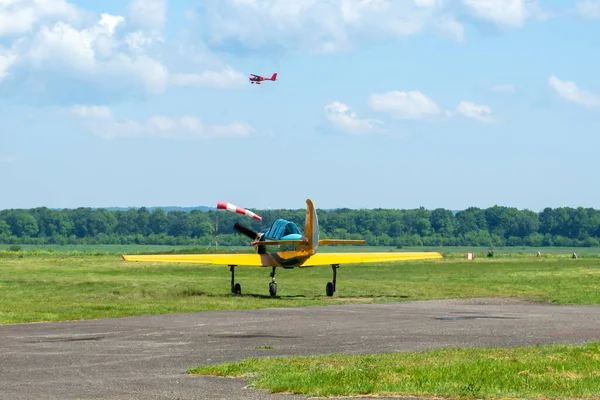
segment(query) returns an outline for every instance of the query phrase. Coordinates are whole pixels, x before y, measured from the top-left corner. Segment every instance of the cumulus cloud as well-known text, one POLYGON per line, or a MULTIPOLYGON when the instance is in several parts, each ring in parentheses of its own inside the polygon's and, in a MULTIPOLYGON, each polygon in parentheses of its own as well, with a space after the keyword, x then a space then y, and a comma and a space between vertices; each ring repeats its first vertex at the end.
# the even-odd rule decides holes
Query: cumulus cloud
POLYGON ((496 118, 493 115, 492 111, 490 107, 486 105, 479 105, 472 102, 466 101, 461 101, 458 105, 455 112, 467 118, 471 118, 483 123, 492 123, 496 122, 496 118))
POLYGON ((147 28, 159 30, 162 30, 164 26, 166 17, 167 1, 165 0, 132 0, 129 5, 129 15, 132 23, 147 28))
POLYGON ((12 50, 5 50, 0 46, 0 82, 8 76, 9 70, 16 62, 18 57, 16 53, 12 50))
POLYGON ((445 7, 445 1, 431 0, 375 0, 367 1, 345 0, 290 0, 286 1, 274 0, 252 1, 228 0, 207 0, 202 2, 201 10, 192 18, 212 42, 223 43, 230 41, 252 48, 279 46, 291 50, 314 52, 335 52, 348 50, 357 42, 387 37, 406 37, 420 33, 429 28, 436 29, 461 39, 464 33, 463 27, 445 7))
POLYGON ((350 107, 345 104, 338 101, 335 101, 325 106, 325 115, 328 121, 337 129, 345 133, 354 135, 371 133, 380 131, 381 121, 373 119, 361 119, 352 111, 350 107))
POLYGON ((179 51, 177 43, 166 43, 163 34, 166 12, 166 0, 130 0, 127 16, 104 13, 98 15, 78 8, 65 0, 0 0, 0 37, 10 35, 5 42, 12 43, 9 51, 0 46, 0 80, 6 79, 7 75, 14 72, 13 88, 15 93, 21 94, 28 88, 47 95, 51 98, 65 98, 64 93, 71 91, 71 101, 81 101, 80 93, 117 96, 135 96, 141 94, 162 94, 170 85, 195 87, 208 86, 225 89, 239 86, 242 75, 205 48, 202 54, 187 51, 179 51), (77 85, 77 92, 65 87, 65 85, 77 85), (62 96, 51 96, 61 90, 62 96))
POLYGON ((80 11, 72 4, 65 0, 2 0, 0 3, 0 37, 7 36, 22 35, 31 32, 34 27, 41 22, 50 20, 77 21, 80 17, 80 11))
POLYGON ((513 28, 522 26, 528 19, 535 18, 544 18, 545 14, 541 9, 538 1, 532 0, 461 0, 463 4, 470 12, 473 16, 479 19, 489 21, 502 26, 513 28))
POLYGON ((287 51, 332 52, 347 51, 359 43, 386 38, 401 38, 419 34, 426 31, 438 31, 461 41, 465 34, 465 28, 460 18, 467 14, 477 20, 490 22, 503 27, 518 28, 531 19, 543 19, 547 17, 537 0, 327 0, 263 0, 259 1, 243 0, 203 0, 200 10, 194 14, 187 12, 188 19, 196 23, 205 36, 216 43, 241 45, 251 49, 279 47, 287 51))
POLYGON ((38 70, 53 68, 54 70, 75 72, 80 77, 104 80, 103 84, 111 83, 114 78, 131 83, 138 83, 147 91, 153 93, 162 93, 167 86, 169 73, 167 69, 160 61, 145 53, 128 52, 116 32, 125 21, 124 17, 104 13, 94 26, 82 30, 60 21, 51 27, 42 27, 35 37, 28 52, 28 57, 32 67, 38 70))
POLYGON ((424 119, 439 116, 441 112, 437 104, 429 97, 419 91, 390 91, 390 92, 379 94, 374 94, 369 97, 368 102, 369 106, 375 111, 389 114, 398 119, 409 120, 424 119))
POLYGON ((593 107, 600 106, 600 97, 597 95, 583 90, 578 87, 574 81, 562 81, 554 75, 551 75, 548 80, 549 84, 556 92, 559 96, 568 101, 587 107, 593 107))
POLYGON ((84 125, 96 135, 106 139, 129 138, 152 138, 175 139, 207 139, 230 138, 247 138, 256 132, 254 128, 246 123, 237 121, 227 125, 215 126, 204 125, 199 118, 192 116, 183 116, 175 118, 161 115, 152 116, 144 122, 132 119, 125 119, 115 117, 110 107, 102 105, 75 105, 66 111, 80 118, 84 125))
POLYGON ((596 0, 595 1, 591 0, 586 0, 582 1, 578 1, 576 4, 576 9, 579 14, 586 18, 596 19, 600 19, 600 1, 596 0))

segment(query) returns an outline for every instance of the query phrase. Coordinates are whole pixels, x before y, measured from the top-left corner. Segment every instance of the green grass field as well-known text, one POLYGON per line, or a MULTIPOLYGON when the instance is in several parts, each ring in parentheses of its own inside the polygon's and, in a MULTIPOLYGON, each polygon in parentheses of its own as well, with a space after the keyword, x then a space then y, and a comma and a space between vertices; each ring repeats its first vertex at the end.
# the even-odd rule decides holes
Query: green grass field
POLYGON ((311 357, 284 357, 249 359, 238 362, 192 368, 188 372, 192 374, 248 378, 250 385, 277 393, 300 393, 315 397, 373 395, 385 396, 428 397, 458 399, 600 399, 600 343, 590 343, 583 345, 554 345, 504 349, 490 348, 445 349, 414 353, 402 353, 367 355, 331 355, 311 357))
MULTIPOLYGON (((197 311, 330 305, 352 302, 370 303, 454 298, 493 297, 519 297, 536 301, 560 304, 600 304, 600 253, 595 248, 577 249, 542 249, 543 257, 534 257, 538 249, 522 248, 494 249, 494 257, 486 257, 488 248, 402 249, 402 251, 441 251, 447 258, 440 260, 342 266, 338 271, 338 291, 332 299, 325 296, 325 285, 331 278, 331 267, 287 270, 277 269, 278 298, 268 297, 269 268, 237 268, 236 279, 242 286, 242 297, 230 294, 230 276, 228 267, 174 264, 126 263, 119 258, 121 253, 196 251, 192 248, 160 246, 83 246, 44 248, 23 246, 23 251, 0 250, 0 324, 72 320, 197 311), (467 251, 476 253, 476 261, 467 261, 464 256, 467 251), (572 252, 577 252, 579 259, 571 259, 572 252)), ((557 346, 516 349, 459 349, 430 352, 355 356, 336 355, 316 357, 269 358, 191 369, 190 373, 229 376, 249 376, 253 385, 276 392, 287 391, 317 395, 399 394, 417 396, 439 396, 470 399, 475 398, 600 399, 600 352, 598 343, 581 346, 557 346)), ((394 248, 332 247, 328 251, 399 251, 394 248)))
POLYGON ((539 259, 533 255, 496 254, 494 258, 480 257, 473 261, 465 261, 464 254, 452 253, 445 260, 437 260, 378 264, 344 265, 338 270, 338 291, 332 299, 325 296, 325 285, 331 278, 331 267, 285 270, 277 269, 278 297, 270 298, 268 294, 270 268, 236 268, 236 279, 242 286, 242 297, 230 295, 230 270, 225 266, 203 266, 178 264, 124 263, 117 253, 109 254, 96 250, 85 253, 74 253, 39 251, 0 251, 0 324, 28 322, 72 320, 181 312, 274 307, 314 306, 358 302, 365 303, 472 297, 516 296, 543 302, 566 304, 600 304, 600 258, 591 254, 572 261, 568 252, 548 254, 539 259))

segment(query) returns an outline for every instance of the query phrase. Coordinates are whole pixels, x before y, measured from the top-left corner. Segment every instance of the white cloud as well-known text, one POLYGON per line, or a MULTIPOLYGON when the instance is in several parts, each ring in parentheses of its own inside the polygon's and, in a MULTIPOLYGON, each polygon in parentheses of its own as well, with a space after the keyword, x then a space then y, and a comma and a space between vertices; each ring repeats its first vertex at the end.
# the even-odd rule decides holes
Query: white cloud
POLYGON ((152 29, 161 30, 163 29, 166 17, 167 0, 132 0, 129 6, 129 13, 131 21, 135 24, 141 26, 152 29))
POLYGON ((169 72, 165 66, 158 60, 144 53, 128 52, 123 47, 123 41, 118 38, 116 34, 120 25, 125 22, 124 17, 107 14, 102 14, 97 24, 87 29, 77 29, 63 22, 58 22, 52 27, 42 27, 36 36, 28 52, 28 56, 32 67, 39 70, 44 70, 51 68, 58 70, 65 70, 76 73, 82 77, 102 81, 106 84, 114 84, 114 80, 118 79, 122 82, 137 83, 150 93, 160 93, 164 91, 168 83, 169 72))
POLYGON ((485 123, 492 123, 496 122, 496 118, 493 115, 492 111, 490 107, 486 105, 480 105, 467 101, 461 101, 457 107, 456 112, 461 115, 468 118, 474 119, 480 122, 485 123))
POLYGON ((573 81, 562 81, 552 74, 549 78, 549 85, 564 99, 571 102, 588 107, 600 106, 600 97, 590 92, 585 91, 581 89, 573 81))
POLYGON ((465 7, 476 17, 480 19, 490 21, 503 26, 510 27, 519 27, 523 25, 525 21, 531 18, 543 18, 544 14, 541 10, 538 1, 532 0, 461 0, 465 7))
POLYGON ((289 51, 314 52, 330 52, 347 51, 358 43, 385 38, 400 38, 415 35, 430 30, 437 30, 460 41, 465 36, 465 28, 457 16, 466 12, 478 20, 489 21, 504 27, 517 28, 532 19, 544 19, 549 16, 541 7, 537 0, 326 0, 203 0, 201 10, 195 14, 188 11, 186 17, 196 24, 210 40, 219 43, 233 42, 254 49, 263 47, 270 49, 279 47, 289 51))
POLYGON ((252 136, 256 131, 253 127, 245 123, 236 121, 228 125, 216 126, 205 126, 199 118, 192 116, 184 116, 175 118, 159 115, 153 116, 144 122, 131 119, 120 119, 115 117, 110 107, 101 105, 77 105, 65 110, 80 118, 93 133, 105 139, 128 138, 142 138, 187 139, 234 138, 244 138, 252 136))
POLYGON ((136 31, 125 34, 124 41, 127 45, 131 51, 135 51, 142 50, 146 49, 151 46, 153 42, 153 38, 142 31, 136 31))
POLYGON ((16 53, 12 50, 5 50, 0 46, 0 81, 1 81, 8 76, 9 70, 17 61, 18 57, 16 53))
POLYGON ((0 37, 6 36, 21 35, 28 33, 39 23, 46 20, 55 20, 76 21, 80 17, 78 9, 72 4, 65 0, 0 0, 0 37))
POLYGON ((246 76, 230 67, 226 67, 220 71, 207 71, 200 73, 180 73, 172 75, 171 83, 175 86, 200 87, 231 88, 239 87, 248 83, 246 76))
POLYGON ((583 1, 578 1, 576 4, 576 8, 579 14, 587 18, 596 19, 600 19, 600 1, 585 0, 583 1))
POLYGON ((446 15, 435 20, 434 23, 438 30, 449 35, 453 37, 458 41, 464 40, 465 30, 464 26, 453 17, 454 16, 446 15))
POLYGON ((374 119, 359 119, 355 113, 351 111, 350 107, 345 104, 338 101, 335 101, 325 106, 325 115, 327 119, 334 127, 343 132, 350 134, 364 134, 381 131, 379 126, 383 123, 382 122, 374 119))
POLYGON ((438 116, 441 112, 438 106, 435 102, 420 91, 392 91, 385 93, 371 95, 368 101, 369 106, 375 111, 391 114, 394 118, 408 120, 423 119, 438 116))
POLYGON ((15 84, 10 87, 21 95, 29 89, 50 99, 56 98, 65 99, 64 94, 71 91, 78 100, 85 93, 92 95, 135 96, 140 93, 161 94, 171 85, 182 86, 225 88, 238 87, 243 80, 242 75, 200 43, 195 42, 195 47, 182 48, 178 43, 167 43, 163 37, 163 31, 166 14, 166 0, 130 0, 127 17, 105 13, 99 15, 77 8, 66 0, 0 0, 0 35, 13 35, 7 39, 11 50, 5 50, 0 44, 0 81, 14 72, 15 84), (77 85, 76 92, 64 85, 77 85), (202 48, 202 53, 196 52, 194 48, 202 48), (58 90, 63 95, 53 96, 58 90))
POLYGON ((388 37, 404 37, 418 34, 428 28, 438 29, 460 39, 464 33, 462 26, 446 9, 444 0, 368 0, 364 1, 350 0, 290 0, 286 1, 276 0, 249 1, 235 0, 204 0, 202 6, 203 10, 194 16, 187 16, 191 20, 196 21, 198 25, 212 41, 217 42, 232 40, 250 48, 282 46, 288 50, 297 50, 311 52, 332 52, 349 50, 356 42, 388 37))
POLYGON ((500 93, 515 93, 516 91, 516 87, 512 84, 496 84, 491 87, 492 91, 500 93))

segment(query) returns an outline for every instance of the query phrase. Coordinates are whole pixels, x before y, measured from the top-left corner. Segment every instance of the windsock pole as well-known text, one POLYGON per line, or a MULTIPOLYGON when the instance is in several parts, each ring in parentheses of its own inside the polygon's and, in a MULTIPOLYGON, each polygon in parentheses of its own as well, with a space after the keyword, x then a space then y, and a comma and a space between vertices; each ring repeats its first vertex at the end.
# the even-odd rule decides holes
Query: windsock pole
POLYGON ((216 222, 215 229, 216 227, 215 234, 215 250, 218 250, 218 213, 216 213, 216 222))

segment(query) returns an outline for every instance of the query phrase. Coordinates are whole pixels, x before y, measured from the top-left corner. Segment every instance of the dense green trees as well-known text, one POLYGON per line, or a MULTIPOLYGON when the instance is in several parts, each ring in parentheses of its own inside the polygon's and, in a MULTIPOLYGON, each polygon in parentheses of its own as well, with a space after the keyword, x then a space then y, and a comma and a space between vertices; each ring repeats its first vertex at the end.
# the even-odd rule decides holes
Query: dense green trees
MULTIPOLYGON (((359 239, 364 237, 369 245, 403 246, 457 246, 461 245, 480 246, 600 246, 600 210, 589 208, 546 208, 541 213, 502 206, 495 206, 485 209, 471 207, 456 213, 445 209, 427 210, 423 208, 408 210, 352 210, 348 209, 318 210, 322 238, 359 239)), ((42 208, 0 210, 0 243, 21 244, 132 244, 208 245, 215 242, 215 228, 217 215, 219 243, 225 245, 248 245, 248 239, 234 232, 232 224, 239 220, 257 230, 268 228, 276 218, 285 218, 303 226, 306 210, 256 210, 264 219, 260 222, 232 213, 194 210, 188 212, 179 210, 165 211, 159 207, 151 211, 144 207, 138 209, 114 210, 84 208, 57 210, 42 208)))

